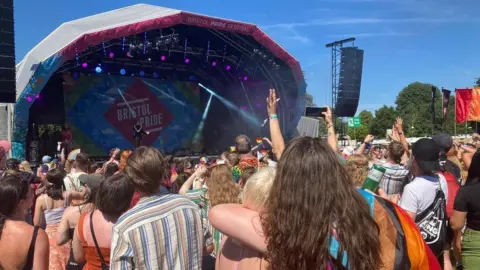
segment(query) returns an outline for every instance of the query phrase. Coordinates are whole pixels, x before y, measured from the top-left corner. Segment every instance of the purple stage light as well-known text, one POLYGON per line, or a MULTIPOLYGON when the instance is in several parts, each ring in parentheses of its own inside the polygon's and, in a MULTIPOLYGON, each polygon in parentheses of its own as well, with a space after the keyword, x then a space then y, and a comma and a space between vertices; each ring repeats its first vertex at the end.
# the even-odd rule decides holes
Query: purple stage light
POLYGON ((162 60, 160 61, 165 61, 166 59, 166 58, 163 54, 160 59, 162 60))
POLYGON ((29 102, 32 102, 33 99, 31 99, 33 98, 29 96, 25 99, 29 102))
POLYGON ((214 67, 218 64, 215 62, 216 61, 212 62, 212 66, 214 67))
POLYGON ((243 78, 244 81, 247 81, 248 79, 247 75, 246 77, 245 75, 243 78))
POLYGON ((36 99, 39 99, 40 98, 40 94, 37 94, 36 97, 36 99))
POLYGON ((228 65, 224 68, 228 71, 232 68, 230 67, 232 66, 228 65))
POLYGON ((191 61, 190 60, 189 58, 186 58, 184 62, 187 64, 191 61))
POLYGON ((260 102, 258 105, 257 103, 257 108, 262 108, 262 104, 260 102))
POLYGON ((114 58, 114 53, 112 52, 109 53, 109 58, 114 58))
POLYGON ((89 67, 88 66, 88 63, 84 62, 83 64, 82 62, 82 67, 85 68, 89 67))
POLYGON ((245 111, 246 109, 247 111, 247 107, 246 106, 242 106, 241 109, 245 111))
POLYGON ((126 55, 127 57, 132 58, 133 58, 133 55, 129 52, 127 52, 126 55))

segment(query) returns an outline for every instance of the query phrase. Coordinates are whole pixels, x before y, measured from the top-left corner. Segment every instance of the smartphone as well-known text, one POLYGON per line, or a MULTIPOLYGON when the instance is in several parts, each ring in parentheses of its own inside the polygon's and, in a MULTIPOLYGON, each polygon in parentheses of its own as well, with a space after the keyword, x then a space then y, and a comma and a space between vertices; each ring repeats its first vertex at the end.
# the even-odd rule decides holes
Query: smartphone
POLYGON ((327 112, 327 108, 325 107, 306 107, 305 110, 305 116, 308 117, 324 117, 323 114, 325 112, 327 112))

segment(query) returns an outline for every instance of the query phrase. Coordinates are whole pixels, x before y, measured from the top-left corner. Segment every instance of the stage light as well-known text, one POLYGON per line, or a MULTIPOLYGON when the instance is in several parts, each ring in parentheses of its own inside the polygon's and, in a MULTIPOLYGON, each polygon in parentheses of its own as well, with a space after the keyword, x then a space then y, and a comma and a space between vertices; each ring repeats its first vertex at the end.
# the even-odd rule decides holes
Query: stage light
POLYGON ((120 73, 121 75, 125 75, 126 74, 126 70, 122 68, 121 70, 120 68, 120 73))
POLYGON ((74 72, 72 76, 74 80, 75 78, 75 80, 78 79, 79 75, 77 72, 76 72, 74 72))
POLYGON ((245 75, 243 78, 244 81, 247 81, 248 79, 247 75, 246 77, 245 75))
POLYGON ((245 111, 247 110, 247 107, 246 106, 242 106, 241 109, 245 111))
POLYGON ((27 97, 26 98, 27 102, 32 102, 33 98, 29 96, 27 97))
POLYGON ((156 72, 154 72, 153 75, 154 78, 158 78, 159 76, 160 75, 156 72))
POLYGON ((140 71, 139 75, 143 77, 145 74, 145 72, 144 71, 140 71))
POLYGON ((109 58, 114 58, 114 53, 112 52, 109 53, 109 58))
POLYGON ((184 62, 187 64, 191 61, 190 60, 189 58, 186 58, 184 62))
POLYGON ((37 94, 36 97, 36 99, 39 99, 40 98, 40 94, 37 94))
POLYGON ((162 60, 160 61, 165 61, 166 60, 166 56, 162 55, 160 59, 162 60))
POLYGON ((82 63, 82 67, 85 68, 89 67, 88 66, 88 64, 89 63, 86 62, 82 63))
POLYGON ((98 65, 95 69, 96 74, 97 73, 101 73, 102 72, 102 68, 99 66, 98 65))
POLYGON ((258 103, 257 106, 257 108, 262 108, 262 104, 260 103, 258 103))
POLYGON ((228 71, 232 68, 230 67, 232 66, 228 65, 224 68, 228 71))
POLYGON ((215 62, 216 61, 212 62, 212 66, 214 67, 218 64, 215 62))

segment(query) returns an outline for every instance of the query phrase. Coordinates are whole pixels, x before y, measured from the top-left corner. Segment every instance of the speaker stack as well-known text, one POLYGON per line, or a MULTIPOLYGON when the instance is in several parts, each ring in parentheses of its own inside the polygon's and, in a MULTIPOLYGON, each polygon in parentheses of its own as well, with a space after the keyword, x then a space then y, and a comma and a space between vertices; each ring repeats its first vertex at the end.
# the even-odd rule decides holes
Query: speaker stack
POLYGON ((13 0, 0 0, 0 103, 15 103, 16 97, 15 53, 14 30, 14 23, 13 0))
POLYGON ((337 100, 335 110, 335 115, 339 117, 354 117, 356 113, 358 106, 360 94, 362 75, 364 51, 355 47, 345 47, 341 49, 341 56, 339 82, 337 100))

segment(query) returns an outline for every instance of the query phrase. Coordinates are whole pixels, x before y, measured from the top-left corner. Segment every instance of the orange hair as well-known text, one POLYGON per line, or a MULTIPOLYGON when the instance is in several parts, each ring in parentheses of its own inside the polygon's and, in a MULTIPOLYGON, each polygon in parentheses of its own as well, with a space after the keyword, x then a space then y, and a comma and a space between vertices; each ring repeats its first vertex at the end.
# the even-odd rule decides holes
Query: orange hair
POLYGON ((130 150, 124 150, 121 155, 120 160, 119 171, 123 171, 125 169, 127 162, 128 157, 132 154, 132 151, 130 150))

